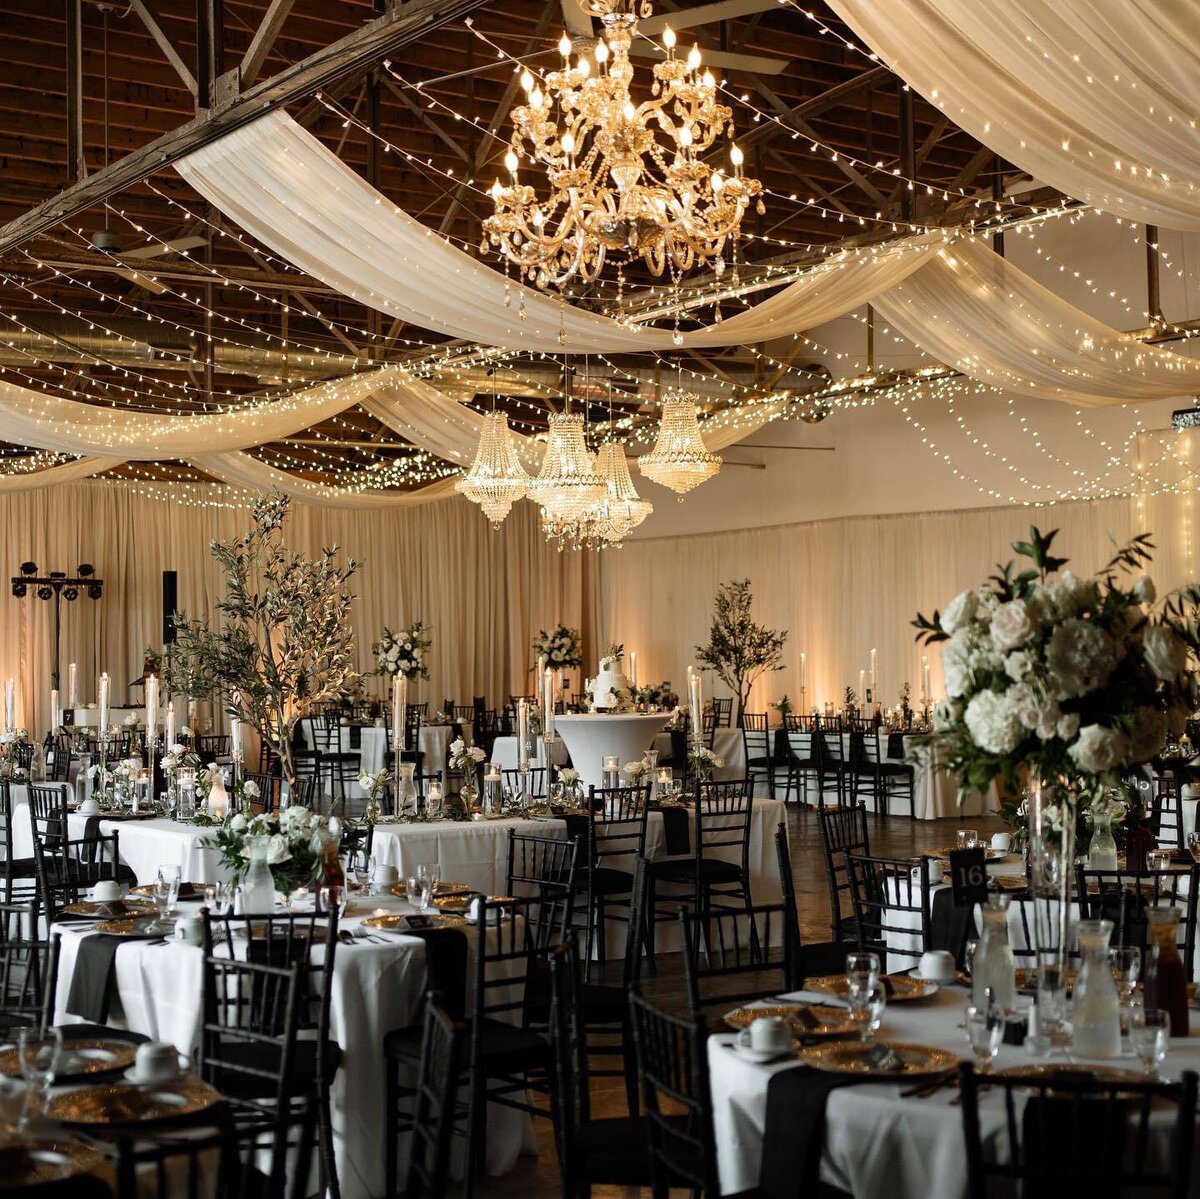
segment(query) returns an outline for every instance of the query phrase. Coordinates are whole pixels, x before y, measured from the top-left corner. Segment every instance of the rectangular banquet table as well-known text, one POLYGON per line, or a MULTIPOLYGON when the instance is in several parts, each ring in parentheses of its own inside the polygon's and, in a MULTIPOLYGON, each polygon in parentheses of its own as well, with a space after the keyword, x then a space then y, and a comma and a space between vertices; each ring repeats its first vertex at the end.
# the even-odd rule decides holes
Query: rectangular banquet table
MULTIPOLYGON (((835 1088, 828 1096, 820 1180, 858 1196, 894 1196, 898 1199, 964 1199, 967 1183, 961 1108, 953 1103, 958 1090, 946 1088, 926 1098, 901 1098, 908 1084, 879 1082, 835 1088)), ((707 1041, 719 1176, 723 1195, 758 1187, 764 1149, 768 1085, 773 1075, 796 1065, 790 1060, 760 1066, 737 1054, 723 1029, 707 1041)), ((970 994, 965 987, 947 987, 927 1000, 888 1004, 878 1039, 942 1047, 969 1061, 971 1055, 964 1030, 957 1027, 970 994)), ((1173 1039, 1162 1072, 1173 1080, 1183 1069, 1200 1070, 1200 1035, 1173 1039)), ((1003 1135, 1004 1111, 994 1092, 980 1095, 980 1116, 984 1141, 1003 1135)), ((1005 1044, 998 1050, 997 1069, 1033 1062, 1023 1048, 1005 1044)), ((1140 1064, 1132 1056, 1114 1063, 1139 1072, 1140 1064)), ((1162 1153, 1170 1148, 1169 1130, 1164 1128, 1162 1153)), ((828 998, 799 992, 806 1001, 828 998)), ((1200 1025, 1200 1018, 1192 1012, 1192 1029, 1200 1025)))
MULTIPOLYGON (((338 944, 334 967, 330 1011, 331 1034, 343 1051, 343 1060, 331 1093, 336 1155, 343 1199, 370 1199, 383 1194, 385 1153, 383 1038, 388 1031, 420 1020, 426 985, 425 942, 418 937, 386 935, 383 943, 357 941, 352 945, 338 944)), ((189 1056, 198 1046, 202 1010, 203 956, 200 948, 175 942, 161 943, 133 940, 119 946, 114 960, 115 998, 110 1022, 170 1043, 189 1056)), ((498 1175, 511 1169, 522 1152, 533 1151, 532 1131, 525 1114, 492 1105, 487 1116, 487 1171, 498 1175)), ((56 925, 62 950, 54 1019, 61 1024, 76 1021, 65 1009, 80 943, 89 933, 90 925, 56 925)), ((376 908, 398 911, 413 910, 403 899, 375 896, 355 900, 341 925, 351 931, 376 908)), ((183 904, 184 910, 198 910, 195 905, 183 904)), ((314 947, 314 961, 324 951, 314 947)))

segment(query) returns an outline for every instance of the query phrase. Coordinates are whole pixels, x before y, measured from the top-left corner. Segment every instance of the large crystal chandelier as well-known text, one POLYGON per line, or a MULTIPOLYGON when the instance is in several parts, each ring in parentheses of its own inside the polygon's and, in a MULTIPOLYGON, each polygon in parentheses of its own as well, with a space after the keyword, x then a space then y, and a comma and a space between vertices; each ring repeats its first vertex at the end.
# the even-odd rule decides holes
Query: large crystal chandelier
MULTIPOLYGON (((637 103, 630 92, 634 74, 628 51, 637 32, 636 0, 584 0, 605 27, 589 58, 580 53, 571 66, 572 43, 564 34, 559 46, 564 65, 538 81, 528 70, 521 76, 527 102, 513 109, 514 128, 506 161, 508 185, 497 179, 492 189, 495 213, 484 220, 484 239, 540 286, 596 278, 609 254, 619 254, 621 263, 641 257, 656 276, 669 265, 677 272, 708 264, 719 274, 734 251, 747 205, 763 190, 759 181, 742 175, 743 154, 731 144, 728 168, 714 167, 704 158, 726 131, 733 137, 731 109, 717 101, 715 77, 703 67, 697 46, 683 60, 675 56, 676 35, 668 28, 663 33, 664 60, 655 63, 649 97, 637 103), (543 200, 520 173, 530 164, 544 170, 550 193, 543 200)), ((650 16, 650 2, 641 0, 641 16, 650 16)))
POLYGON ((498 411, 485 416, 475 457, 471 467, 455 484, 456 490, 481 507, 493 526, 497 527, 508 515, 513 503, 526 496, 530 483, 530 478, 520 461, 506 416, 498 411))
POLYGON ((549 517, 562 522, 577 519, 596 503, 606 491, 605 481, 597 474, 593 457, 586 446, 583 416, 567 412, 549 416, 549 436, 541 469, 528 488, 529 498, 543 509, 543 518, 549 517))
POLYGON ((709 452, 702 442, 694 400, 682 397, 668 397, 663 403, 658 437, 653 451, 637 460, 643 475, 674 491, 681 496, 718 473, 722 460, 720 456, 709 452))
POLYGON ((601 446, 596 455, 596 472, 604 480, 605 488, 602 497, 583 511, 569 517, 542 509, 542 523, 547 539, 557 543, 559 550, 588 548, 598 550, 617 545, 652 513, 653 505, 639 497, 630 476, 624 449, 618 443, 609 442, 601 446))

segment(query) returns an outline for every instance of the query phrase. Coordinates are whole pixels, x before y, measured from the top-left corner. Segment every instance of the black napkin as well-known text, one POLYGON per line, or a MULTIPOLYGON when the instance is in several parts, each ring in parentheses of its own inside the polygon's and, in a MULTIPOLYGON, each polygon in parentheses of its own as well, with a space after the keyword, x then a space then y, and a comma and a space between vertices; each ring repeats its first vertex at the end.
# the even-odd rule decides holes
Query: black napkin
POLYGON ((349 725, 349 746, 350 750, 360 750, 362 745, 362 728, 357 725, 349 725))
POLYGON ((887 750, 887 757, 890 759, 904 759, 905 755, 904 734, 897 732, 888 733, 887 750))
POLYGON ((931 950, 946 950, 953 954, 958 968, 963 968, 965 941, 976 934, 973 905, 955 906, 952 887, 943 887, 934 892, 931 907, 929 942, 927 948, 931 950))
POLYGON ((663 819, 664 847, 666 855, 683 855, 691 852, 690 835, 690 814, 688 809, 684 807, 657 808, 663 819))
POLYGON ((769 1080, 759 1192, 763 1199, 795 1199, 799 1195, 817 1194, 824 1141, 826 1100, 833 1090, 849 1085, 881 1081, 870 1076, 835 1074, 800 1066, 775 1073, 769 1080))
POLYGON ((467 982, 468 937, 463 929, 443 927, 419 930, 407 929, 405 934, 421 938, 425 943, 427 974, 426 990, 440 991, 450 1016, 459 1020, 464 1018, 467 982))
POLYGON ((94 1024, 106 1024, 114 982, 113 972, 115 955, 119 946, 128 938, 104 934, 94 934, 81 938, 79 946, 65 1010, 94 1024))

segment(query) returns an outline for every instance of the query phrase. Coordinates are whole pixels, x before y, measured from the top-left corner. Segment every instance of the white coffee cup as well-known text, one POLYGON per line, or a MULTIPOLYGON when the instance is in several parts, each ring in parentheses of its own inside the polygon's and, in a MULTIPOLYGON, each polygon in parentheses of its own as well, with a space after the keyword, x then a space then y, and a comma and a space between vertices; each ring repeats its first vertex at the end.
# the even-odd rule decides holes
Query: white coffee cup
POLYGON ((396 866, 388 864, 377 864, 375 869, 374 884, 377 889, 389 887, 397 883, 399 878, 398 870, 396 866))
POLYGON ((1011 833, 1006 832, 1001 832, 993 835, 990 842, 991 848, 998 851, 1006 854, 1010 851, 1012 839, 1011 833))
MULTIPOLYGON (((925 871, 930 885, 935 885, 941 882, 944 876, 940 860, 933 858, 927 858, 925 864, 925 871)), ((921 867, 914 867, 911 872, 911 876, 915 884, 919 885, 921 880, 921 867)))
POLYGON ((177 1078, 180 1074, 179 1055, 174 1045, 166 1042, 148 1042, 138 1045, 136 1052, 134 1072, 139 1080, 148 1082, 161 1081, 177 1078))
POLYGON ((789 1026, 781 1016, 774 1015, 756 1018, 739 1038, 739 1043, 757 1052, 782 1052, 791 1048, 792 1036, 789 1026))
POLYGON ((197 946, 201 945, 203 940, 203 926, 201 917, 186 915, 176 918, 174 933, 174 939, 179 942, 197 946))
POLYGON ((83 815, 93 815, 99 813, 100 809, 98 801, 93 798, 88 798, 81 803, 77 809, 77 813, 83 815))
POLYGON ((123 889, 119 883, 113 880, 103 880, 95 883, 91 890, 91 899, 96 902, 112 902, 122 898, 123 889))
POLYGON ((956 971, 954 957, 950 952, 943 950, 931 950, 923 953, 917 971, 918 977, 927 981, 941 983, 953 982, 956 971))

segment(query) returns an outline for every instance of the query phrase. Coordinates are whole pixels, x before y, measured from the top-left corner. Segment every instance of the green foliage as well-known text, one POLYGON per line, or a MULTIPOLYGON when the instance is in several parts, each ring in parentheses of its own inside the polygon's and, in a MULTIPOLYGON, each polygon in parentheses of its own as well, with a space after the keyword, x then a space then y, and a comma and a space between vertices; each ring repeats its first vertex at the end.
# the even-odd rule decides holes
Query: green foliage
POLYGON ((737 695, 737 721, 740 725, 753 682, 765 672, 783 669, 783 649, 788 633, 770 629, 753 621, 751 613, 753 599, 751 583, 748 578, 720 585, 716 597, 708 644, 696 647, 699 661, 714 672, 737 695))

